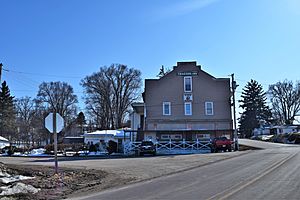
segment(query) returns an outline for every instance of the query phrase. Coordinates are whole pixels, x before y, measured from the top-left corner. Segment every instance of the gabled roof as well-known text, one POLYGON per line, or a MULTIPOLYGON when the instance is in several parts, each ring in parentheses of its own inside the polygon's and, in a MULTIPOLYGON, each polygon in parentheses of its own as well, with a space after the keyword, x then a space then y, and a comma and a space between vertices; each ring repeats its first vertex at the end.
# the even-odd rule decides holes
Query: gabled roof
POLYGON ((204 72, 201 68, 201 65, 197 65, 197 62, 195 61, 188 61, 184 62, 177 62, 177 65, 175 66, 173 66, 173 70, 168 73, 164 76, 160 77, 162 78, 156 79, 147 79, 144 81, 158 81, 165 78, 166 77, 171 74, 175 72, 176 70, 176 69, 180 68, 184 68, 186 66, 194 66, 196 70, 197 69, 200 72, 207 76, 216 81, 226 81, 230 78, 217 78, 213 76, 205 71, 204 72))
POLYGON ((0 137, 0 142, 9 142, 9 140, 1 136, 0 137))
POLYGON ((131 132, 124 132, 124 130, 99 130, 94 132, 88 133, 86 133, 83 135, 84 137, 89 136, 102 136, 113 137, 117 137, 121 138, 125 136, 125 137, 129 137, 130 133, 131 132))

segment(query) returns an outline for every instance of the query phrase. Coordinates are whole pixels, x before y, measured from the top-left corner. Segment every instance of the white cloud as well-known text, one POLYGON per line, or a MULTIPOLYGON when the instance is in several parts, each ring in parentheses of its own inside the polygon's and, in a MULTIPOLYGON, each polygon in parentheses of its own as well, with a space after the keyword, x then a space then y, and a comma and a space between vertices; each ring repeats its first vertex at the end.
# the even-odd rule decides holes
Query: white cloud
POLYGON ((156 16, 156 17, 160 19, 165 18, 169 18, 181 16, 189 14, 204 8, 220 0, 185 0, 179 3, 173 4, 167 7, 165 7, 157 11, 156 16))

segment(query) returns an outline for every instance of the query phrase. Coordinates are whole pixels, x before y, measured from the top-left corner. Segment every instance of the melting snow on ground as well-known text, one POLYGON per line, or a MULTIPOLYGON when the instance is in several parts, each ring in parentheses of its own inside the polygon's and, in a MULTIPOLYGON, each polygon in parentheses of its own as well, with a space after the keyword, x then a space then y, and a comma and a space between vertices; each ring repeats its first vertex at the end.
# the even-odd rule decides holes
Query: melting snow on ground
POLYGON ((21 181, 23 180, 34 179, 34 177, 30 177, 21 175, 12 175, 4 171, 0 170, 0 182, 8 186, 4 186, 0 187, 0 196, 6 196, 15 194, 20 193, 33 193, 33 194, 37 193, 40 189, 38 189, 30 185, 28 185, 19 182, 17 181, 21 181), (14 182, 18 182, 16 183, 14 182))
POLYGON ((3 191, 0 194, 0 196, 6 196, 21 193, 32 193, 34 194, 40 191, 40 189, 38 189, 30 185, 27 185, 23 183, 16 183, 16 184, 9 186, 0 187, 0 189, 3 191))

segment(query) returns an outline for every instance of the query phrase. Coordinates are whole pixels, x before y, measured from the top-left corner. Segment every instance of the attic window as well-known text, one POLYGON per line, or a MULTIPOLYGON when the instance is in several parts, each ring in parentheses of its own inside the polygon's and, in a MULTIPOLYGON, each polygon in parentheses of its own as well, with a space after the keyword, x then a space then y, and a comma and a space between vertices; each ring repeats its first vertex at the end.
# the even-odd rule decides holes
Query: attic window
POLYGON ((192 92, 192 77, 190 76, 185 76, 184 79, 184 92, 192 92))

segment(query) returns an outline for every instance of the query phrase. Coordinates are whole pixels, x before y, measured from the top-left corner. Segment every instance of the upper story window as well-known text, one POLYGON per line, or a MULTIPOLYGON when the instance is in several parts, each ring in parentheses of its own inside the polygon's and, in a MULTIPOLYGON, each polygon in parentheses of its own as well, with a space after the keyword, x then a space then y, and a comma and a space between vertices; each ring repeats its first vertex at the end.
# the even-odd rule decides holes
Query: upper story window
POLYGON ((184 105, 185 111, 185 115, 192 115, 192 103, 190 102, 186 102, 184 105))
POLYGON ((163 115, 171 115, 171 102, 163 102, 163 115))
POLYGON ((214 115, 213 102, 205 102, 205 114, 208 115, 214 115))
POLYGON ((185 76, 184 79, 184 92, 192 92, 192 77, 190 76, 185 76))

